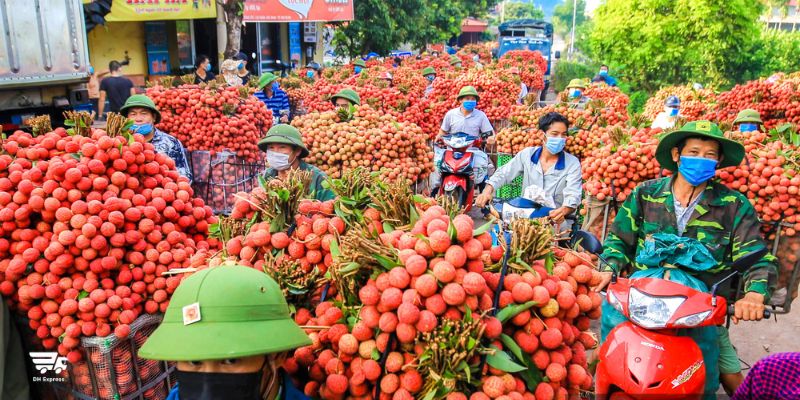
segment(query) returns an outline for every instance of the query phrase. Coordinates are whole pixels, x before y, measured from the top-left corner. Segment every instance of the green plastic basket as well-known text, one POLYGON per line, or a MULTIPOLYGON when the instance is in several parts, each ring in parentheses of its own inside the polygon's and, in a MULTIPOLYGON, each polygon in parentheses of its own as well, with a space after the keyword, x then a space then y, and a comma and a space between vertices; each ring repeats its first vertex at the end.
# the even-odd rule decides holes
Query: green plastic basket
MULTIPOLYGON (((523 177, 519 176, 512 181, 512 183, 505 185, 495 192, 495 197, 501 199, 508 199, 520 197, 522 193, 522 183, 523 177)), ((497 154, 497 167, 499 168, 510 162, 513 157, 511 154, 497 154)))

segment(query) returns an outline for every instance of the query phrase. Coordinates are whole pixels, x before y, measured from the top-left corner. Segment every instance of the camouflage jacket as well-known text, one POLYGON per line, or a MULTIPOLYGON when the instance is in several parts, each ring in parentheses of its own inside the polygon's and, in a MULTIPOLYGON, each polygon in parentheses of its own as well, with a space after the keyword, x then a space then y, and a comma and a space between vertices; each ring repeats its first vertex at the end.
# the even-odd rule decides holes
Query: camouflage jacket
MULTIPOLYGON (((687 225, 683 236, 694 238, 706 246, 717 261, 718 266, 707 271, 695 272, 695 276, 710 287, 726 275, 732 263, 740 257, 764 249, 766 245, 760 232, 760 224, 753 207, 743 195, 715 182, 711 182, 706 188, 687 225)), ((659 232, 679 235, 674 207, 674 199, 671 190, 673 178, 663 178, 645 182, 636 187, 619 209, 604 245, 604 257, 615 270, 631 265, 635 269, 648 268, 635 262, 637 252, 642 249, 647 235, 659 232)), ((756 264, 744 272, 745 292, 751 291, 763 294, 768 299, 775 287, 777 280, 776 258, 768 253, 756 264)), ((728 297, 730 289, 722 288, 720 295, 728 297)))

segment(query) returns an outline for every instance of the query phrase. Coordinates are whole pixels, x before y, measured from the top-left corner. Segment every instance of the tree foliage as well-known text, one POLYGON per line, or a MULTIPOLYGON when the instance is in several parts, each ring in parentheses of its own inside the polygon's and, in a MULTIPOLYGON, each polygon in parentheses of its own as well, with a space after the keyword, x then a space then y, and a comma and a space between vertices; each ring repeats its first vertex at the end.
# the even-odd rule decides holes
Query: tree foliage
POLYGON ((463 19, 469 16, 483 16, 491 6, 495 5, 500 0, 357 0, 354 6, 354 20, 342 23, 338 26, 333 39, 333 43, 339 53, 352 57, 369 53, 387 54, 402 44, 407 43, 417 48, 422 48, 429 43, 439 43, 459 34, 463 19))
POLYGON ((753 57, 749 53, 760 44, 760 27, 758 19, 764 9, 763 3, 748 0, 608 0, 596 10, 589 41, 590 54, 596 59, 623 66, 634 88, 652 91, 664 85, 699 82, 721 86, 740 81, 752 65, 753 57))
POLYGON ((507 2, 504 6, 505 9, 503 11, 505 20, 522 19, 536 19, 540 20, 545 18, 544 12, 541 7, 539 7, 532 3, 513 1, 515 2, 507 2))
MULTIPOLYGON (((572 28, 573 8, 573 0, 565 0, 554 8, 552 23, 553 22, 555 32, 562 36, 566 37, 570 33, 572 28)), ((577 8, 576 19, 576 33, 587 21, 585 14, 586 0, 578 0, 576 10, 577 8)))
POLYGON ((754 67, 750 69, 753 75, 748 76, 744 76, 742 80, 748 80, 768 76, 777 72, 783 72, 788 73, 800 70, 800 32, 790 32, 777 30, 765 29, 762 33, 761 42, 752 53, 753 57, 752 63, 754 67))

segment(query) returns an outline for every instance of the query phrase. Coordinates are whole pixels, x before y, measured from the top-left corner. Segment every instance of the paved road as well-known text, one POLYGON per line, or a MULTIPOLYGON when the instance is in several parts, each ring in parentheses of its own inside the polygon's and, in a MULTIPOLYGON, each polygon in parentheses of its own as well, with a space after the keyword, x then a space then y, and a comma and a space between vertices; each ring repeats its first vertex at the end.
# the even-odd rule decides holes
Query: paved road
POLYGON ((750 322, 742 322, 738 325, 731 325, 731 339, 738 352, 740 359, 744 361, 743 368, 771 353, 786 352, 800 352, 800 297, 792 303, 792 310, 789 314, 773 317, 770 321, 750 322))

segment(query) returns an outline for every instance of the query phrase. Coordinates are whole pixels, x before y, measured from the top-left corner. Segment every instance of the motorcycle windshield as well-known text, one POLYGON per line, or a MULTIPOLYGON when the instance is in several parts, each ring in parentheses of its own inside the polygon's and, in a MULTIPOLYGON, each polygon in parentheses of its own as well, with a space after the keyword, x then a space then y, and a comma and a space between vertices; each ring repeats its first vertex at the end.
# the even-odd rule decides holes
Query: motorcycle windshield
POLYGON ((470 135, 466 133, 460 132, 459 133, 451 134, 443 136, 442 139, 446 145, 452 148, 456 149, 460 149, 469 147, 479 138, 477 136, 470 135))

